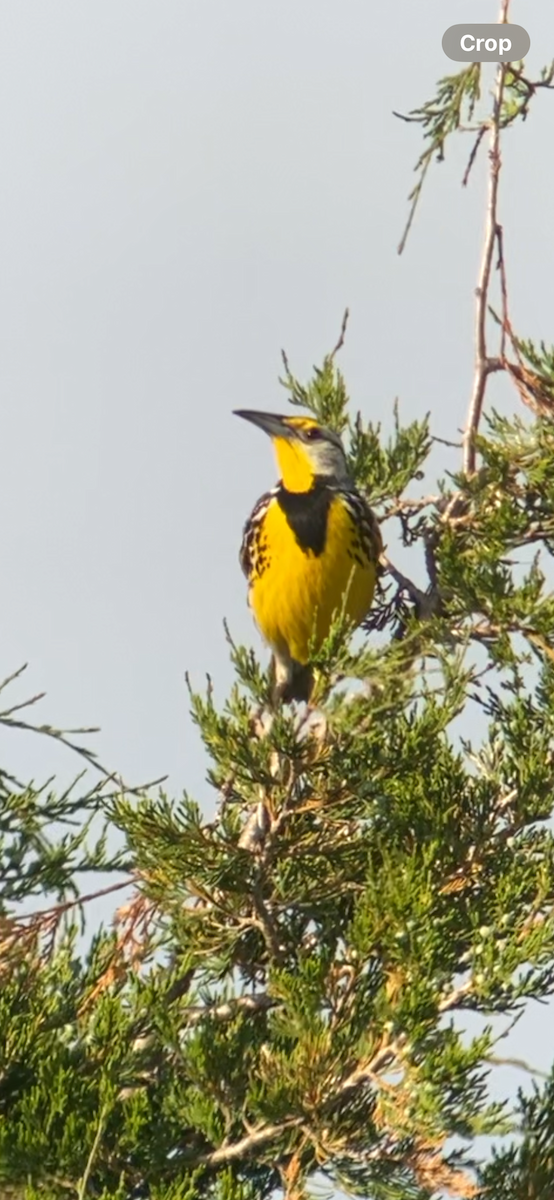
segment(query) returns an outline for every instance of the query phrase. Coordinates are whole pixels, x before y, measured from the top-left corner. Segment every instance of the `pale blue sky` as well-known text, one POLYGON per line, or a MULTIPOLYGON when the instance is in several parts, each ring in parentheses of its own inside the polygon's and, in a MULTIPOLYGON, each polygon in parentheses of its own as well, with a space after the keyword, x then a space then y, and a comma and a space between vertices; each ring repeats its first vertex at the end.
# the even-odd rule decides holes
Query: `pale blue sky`
MULTIPOLYGON (((248 613, 237 555, 242 523, 258 494, 275 478, 269 443, 230 414, 234 407, 282 408, 285 397, 277 382, 283 345, 297 374, 306 375, 336 339, 344 307, 352 312, 342 363, 356 407, 388 424, 395 395, 406 420, 433 410, 433 432, 451 438, 464 420, 471 380, 473 301, 483 216, 483 159, 466 191, 459 184, 471 142, 461 139, 430 177, 405 255, 396 256, 421 141, 418 131, 391 116, 431 97, 437 77, 457 70, 440 49, 444 30, 461 19, 496 20, 495 0, 466 5, 447 0, 370 4, 365 0, 101 0, 85 4, 1 0, 0 7, 0 157, 2 164, 0 240, 0 376, 2 384, 2 677, 28 659, 31 668, 13 699, 46 688, 41 718, 63 724, 100 724, 99 755, 135 781, 169 772, 174 792, 183 785, 205 801, 204 759, 186 711, 185 669, 199 685, 208 670, 221 697, 232 681, 221 622, 226 615, 236 638, 260 646, 248 613)), ((540 94, 529 122, 506 137, 500 216, 504 225, 513 317, 520 332, 553 341, 554 242, 552 224, 554 98, 540 94)), ((550 0, 514 0, 511 17, 530 31, 530 72, 554 56, 554 6, 550 0)), ((43 742, 0 731, 2 765, 41 779, 53 768, 74 769, 43 742)))

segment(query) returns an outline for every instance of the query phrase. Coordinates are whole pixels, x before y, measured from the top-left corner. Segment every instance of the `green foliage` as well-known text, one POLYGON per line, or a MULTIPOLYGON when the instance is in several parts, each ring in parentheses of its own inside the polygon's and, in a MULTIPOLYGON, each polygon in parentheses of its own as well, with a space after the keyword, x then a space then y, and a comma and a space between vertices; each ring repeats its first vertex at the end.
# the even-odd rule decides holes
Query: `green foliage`
MULTIPOLYGON (((222 710, 215 705, 212 689, 191 692, 192 713, 210 757, 209 780, 220 796, 217 818, 208 823, 190 797, 173 804, 166 796, 113 794, 107 806, 141 886, 111 932, 101 932, 84 959, 68 926, 45 951, 41 921, 34 925, 25 955, 8 953, 0 1005, 2 1056, 0 1170, 29 1197, 39 1185, 56 1198, 69 1186, 100 1196, 129 1196, 146 1185, 150 1196, 269 1197, 279 1185, 291 1194, 318 1171, 360 1195, 427 1196, 441 1187, 470 1194, 469 1169, 446 1149, 453 1136, 470 1146, 477 1134, 507 1132, 510 1111, 488 1095, 495 1039, 489 1016, 517 1014, 528 998, 546 998, 554 989, 554 839, 547 822, 552 810, 554 722, 554 607, 537 560, 522 572, 509 556, 523 546, 547 552, 554 503, 552 427, 492 416, 479 444, 482 462, 478 475, 445 481, 412 527, 401 506, 403 490, 417 486, 430 443, 427 424, 396 425, 385 447, 376 428, 349 418, 345 382, 329 357, 306 389, 287 376, 291 394, 345 433, 354 475, 411 538, 433 555, 440 606, 428 622, 408 614, 401 636, 354 650, 340 619, 320 654, 316 711, 268 710, 269 680, 251 651, 228 642, 238 680, 222 710), (461 740, 455 728, 470 703, 482 713, 483 735, 476 745, 461 740), (457 1018, 467 1010, 482 1016, 483 1026, 468 1039, 457 1018), (254 814, 259 836, 244 838, 254 814), (485 667, 471 656, 474 645, 486 659, 485 667), (524 675, 531 654, 535 675, 524 675)), ((62 896, 72 869, 81 868, 82 833, 49 846, 37 839, 39 798, 5 798, 14 840, 18 892, 4 870, 4 908, 12 922, 21 891, 53 885, 52 863, 65 864, 56 886, 62 896), (24 853, 39 857, 40 867, 24 868, 24 853)), ((75 804, 70 794, 41 801, 48 816, 69 820, 75 804)), ((109 866, 96 849, 88 862, 109 866)))
POLYGON ((445 156, 445 145, 450 134, 471 123, 481 92, 481 63, 472 63, 455 74, 443 77, 438 83, 435 97, 401 118, 407 122, 418 124, 423 131, 425 147, 417 161, 414 169, 419 176, 408 197, 410 208, 409 218, 399 248, 399 253, 403 250, 430 165, 433 161, 442 162, 445 156))
POLYGON ((554 501, 554 428, 543 418, 530 424, 492 414, 479 442, 479 472, 442 482, 425 506, 403 507, 404 492, 418 488, 431 443, 427 422, 402 426, 397 412, 389 443, 358 416, 351 419, 344 380, 329 356, 308 386, 286 377, 291 396, 344 433, 354 475, 409 544, 432 562, 438 605, 429 620, 408 611, 395 637, 354 648, 340 618, 319 655, 315 711, 269 710, 269 680, 252 651, 228 641, 237 680, 221 710, 209 684, 203 693, 190 687, 192 714, 210 758, 209 779, 219 796, 218 816, 208 823, 191 797, 173 803, 166 795, 111 793, 103 807, 125 841, 124 855, 109 863, 102 840, 85 854, 89 825, 64 835, 62 823, 75 819, 76 799, 4 786, 2 901, 7 920, 0 1008, 1 1079, 0 1172, 21 1194, 118 1196, 241 1198, 271 1196, 278 1186, 296 1196, 318 1171, 355 1194, 423 1198, 441 1189, 468 1196, 475 1185, 461 1153, 447 1152, 452 1137, 469 1147, 478 1134, 507 1133, 510 1109, 488 1097, 496 1038, 489 1017, 516 1015, 529 998, 544 999, 554 991, 554 839, 548 822, 553 804, 554 688, 554 607, 538 555, 548 554, 554 501), (88 954, 79 953, 73 926, 55 915, 19 925, 15 905, 41 887, 61 898, 74 891, 76 871, 121 866, 125 858, 140 884, 110 931, 99 932, 88 954), (473 745, 456 731, 469 705, 481 713, 482 735, 473 745), (467 1010, 482 1017, 481 1026, 468 1038, 459 1019, 467 1010), (521 569, 513 554, 528 546, 534 558, 521 569), (47 841, 43 826, 54 819, 63 832, 47 841))
MULTIPOLYGON (((424 148, 414 168, 418 178, 408 197, 410 208, 407 222, 398 250, 400 254, 404 249, 429 168, 433 161, 444 162, 446 144, 452 134, 461 132, 472 134, 474 139, 462 183, 466 185, 484 136, 490 125, 490 112, 479 113, 482 88, 483 63, 470 63, 455 74, 440 78, 434 97, 406 114, 395 113, 406 122, 418 125, 423 132, 424 148)), ((539 90, 554 88, 554 60, 550 66, 542 68, 538 79, 532 80, 525 74, 525 62, 509 63, 501 67, 501 85, 498 108, 498 121, 500 130, 506 129, 516 121, 526 119, 531 101, 539 90)))
MULTIPOLYGON (((421 469, 430 452, 432 441, 429 430, 429 419, 414 422, 404 427, 400 425, 398 403, 393 407, 394 433, 386 445, 382 444, 380 424, 365 423, 359 411, 351 418, 349 398, 344 377, 335 366, 334 352, 325 358, 321 368, 314 367, 314 376, 305 386, 295 378, 285 357, 286 373, 281 382, 288 392, 290 402, 311 412, 321 423, 337 430, 344 439, 352 476, 374 505, 401 495, 412 480, 418 481, 421 477, 421 469)), ((345 330, 348 313, 344 313, 343 334, 345 330)))
POLYGON ((554 80, 554 60, 550 65, 542 68, 538 80, 531 81, 524 73, 524 62, 511 63, 507 65, 505 80, 505 91, 501 114, 502 127, 505 128, 517 119, 525 120, 528 114, 530 102, 539 88, 551 88, 554 80))
POLYGON ((554 1080, 552 1076, 541 1090, 535 1085, 530 1096, 519 1094, 518 1109, 522 1136, 520 1141, 503 1150, 494 1153, 492 1162, 484 1172, 482 1180, 483 1190, 481 1195, 496 1200, 546 1200, 552 1193, 552 1181, 554 1177, 554 1080))

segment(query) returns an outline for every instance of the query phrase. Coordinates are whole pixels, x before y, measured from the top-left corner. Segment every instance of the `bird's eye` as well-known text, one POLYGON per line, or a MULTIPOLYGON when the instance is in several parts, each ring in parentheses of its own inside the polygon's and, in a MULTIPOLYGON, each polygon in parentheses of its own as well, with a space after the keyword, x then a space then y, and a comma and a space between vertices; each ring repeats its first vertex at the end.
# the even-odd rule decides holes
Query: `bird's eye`
POLYGON ((312 427, 305 430, 305 435, 306 439, 312 441, 317 440, 321 437, 320 430, 316 427, 312 427))

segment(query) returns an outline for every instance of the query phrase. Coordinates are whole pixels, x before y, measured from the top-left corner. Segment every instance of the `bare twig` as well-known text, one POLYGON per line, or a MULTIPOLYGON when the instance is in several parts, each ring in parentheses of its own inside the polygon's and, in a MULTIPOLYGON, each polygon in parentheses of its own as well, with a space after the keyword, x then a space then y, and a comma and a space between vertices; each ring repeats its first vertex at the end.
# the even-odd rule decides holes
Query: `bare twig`
POLYGON ((432 159, 429 155, 422 166, 420 178, 415 186, 411 195, 411 205, 403 234, 397 248, 397 253, 401 256, 406 245, 425 180, 427 172, 431 164, 432 159))
POLYGON ((347 307, 344 312, 339 337, 333 349, 328 356, 328 361, 332 362, 344 344, 345 338, 349 317, 349 308, 347 307))
POLYGON ((0 718, 5 718, 10 716, 15 712, 30 707, 44 698, 46 694, 44 691, 36 694, 28 699, 13 705, 9 708, 4 710, 0 713, 0 718))
POLYGON ((6 677, 0 683, 0 692, 2 691, 13 682, 22 675, 27 668, 29 663, 24 663, 21 667, 16 670, 6 677))
POLYGON ((401 590, 405 591, 415 603, 419 616, 431 615, 427 611, 435 604, 435 599, 428 593, 424 592, 397 568, 395 567, 387 556, 383 554, 380 558, 380 562, 387 573, 390 574, 401 590))
POLYGON ((441 437, 437 435, 431 435, 431 441, 435 443, 443 445, 449 448, 458 449, 462 447, 462 441, 453 441, 450 439, 446 439, 441 437))
POLYGON ((408 518, 419 512, 424 508, 432 505, 437 506, 441 501, 442 497, 435 495, 430 495, 416 499, 403 499, 401 498, 394 500, 379 519, 380 524, 393 517, 402 516, 408 518))
POLYGON ((415 115, 405 114, 395 110, 392 110, 392 115, 406 123, 419 123, 420 119, 419 116, 415 115))
POLYGON ((135 877, 131 875, 128 879, 107 886, 99 890, 83 895, 78 896, 70 901, 65 901, 44 909, 22 914, 14 919, 17 923, 28 922, 36 922, 48 917, 61 915, 73 908, 85 903, 102 897, 124 888, 136 882, 135 877))
POLYGON ((536 1068, 529 1064, 523 1059, 511 1057, 501 1057, 494 1055, 489 1055, 484 1061, 496 1066, 509 1066, 524 1071, 532 1076, 539 1077, 543 1079, 550 1079, 549 1073, 541 1071, 540 1069, 536 1068))
POLYGON ((288 377, 291 378, 292 374, 289 361, 288 356, 284 348, 281 348, 281 357, 285 371, 288 377))
MULTIPOLYGON (((463 439, 463 469, 466 474, 473 474, 475 470, 476 454, 476 438, 482 413, 487 381, 491 368, 487 349, 486 326, 489 293, 494 250, 498 237, 498 189, 501 164, 500 149, 500 133, 502 104, 507 64, 498 64, 493 102, 493 110, 489 125, 490 137, 488 195, 484 242, 476 294, 475 333, 476 344, 473 383, 467 423, 463 439)), ((500 24, 507 22, 510 0, 501 0, 500 24)))
MULTIPOLYGON (((163 783, 168 776, 162 776, 155 780, 137 787, 129 787, 117 772, 111 771, 100 762, 95 752, 72 740, 74 735, 87 735, 100 732, 99 727, 93 726, 62 730, 48 724, 34 724, 13 716, 18 711, 32 706, 45 697, 46 693, 38 693, 26 700, 0 711, 0 725, 27 732, 40 734, 60 743, 81 757, 104 777, 104 783, 113 781, 122 793, 136 794, 163 783)), ((23 673, 27 665, 23 666, 0 682, 0 692, 23 673)))
POLYGON ((503 242, 503 227, 497 223, 496 228, 496 239, 498 250, 497 270, 499 271, 500 277, 502 316, 500 350, 500 358, 504 361, 506 346, 506 337, 509 333, 513 345, 514 341, 508 309, 508 294, 503 242))
POLYGON ((487 125, 483 124, 480 128, 470 154, 466 168, 462 180, 462 186, 466 188, 471 171, 476 159, 481 142, 487 130, 487 125))

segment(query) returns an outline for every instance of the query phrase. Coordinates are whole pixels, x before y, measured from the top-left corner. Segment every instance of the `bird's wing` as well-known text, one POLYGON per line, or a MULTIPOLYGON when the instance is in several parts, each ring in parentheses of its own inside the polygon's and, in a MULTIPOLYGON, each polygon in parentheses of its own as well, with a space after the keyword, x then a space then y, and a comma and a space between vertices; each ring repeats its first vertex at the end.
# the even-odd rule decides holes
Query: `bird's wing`
POLYGON ((272 489, 262 495, 254 507, 244 526, 239 555, 240 566, 247 579, 251 577, 255 562, 257 541, 259 530, 267 512, 276 494, 276 489, 272 489))
POLYGON ((339 488, 341 497, 351 514, 356 526, 360 531, 363 548, 370 561, 377 563, 383 550, 383 542, 378 521, 373 511, 364 497, 354 488, 339 488))

